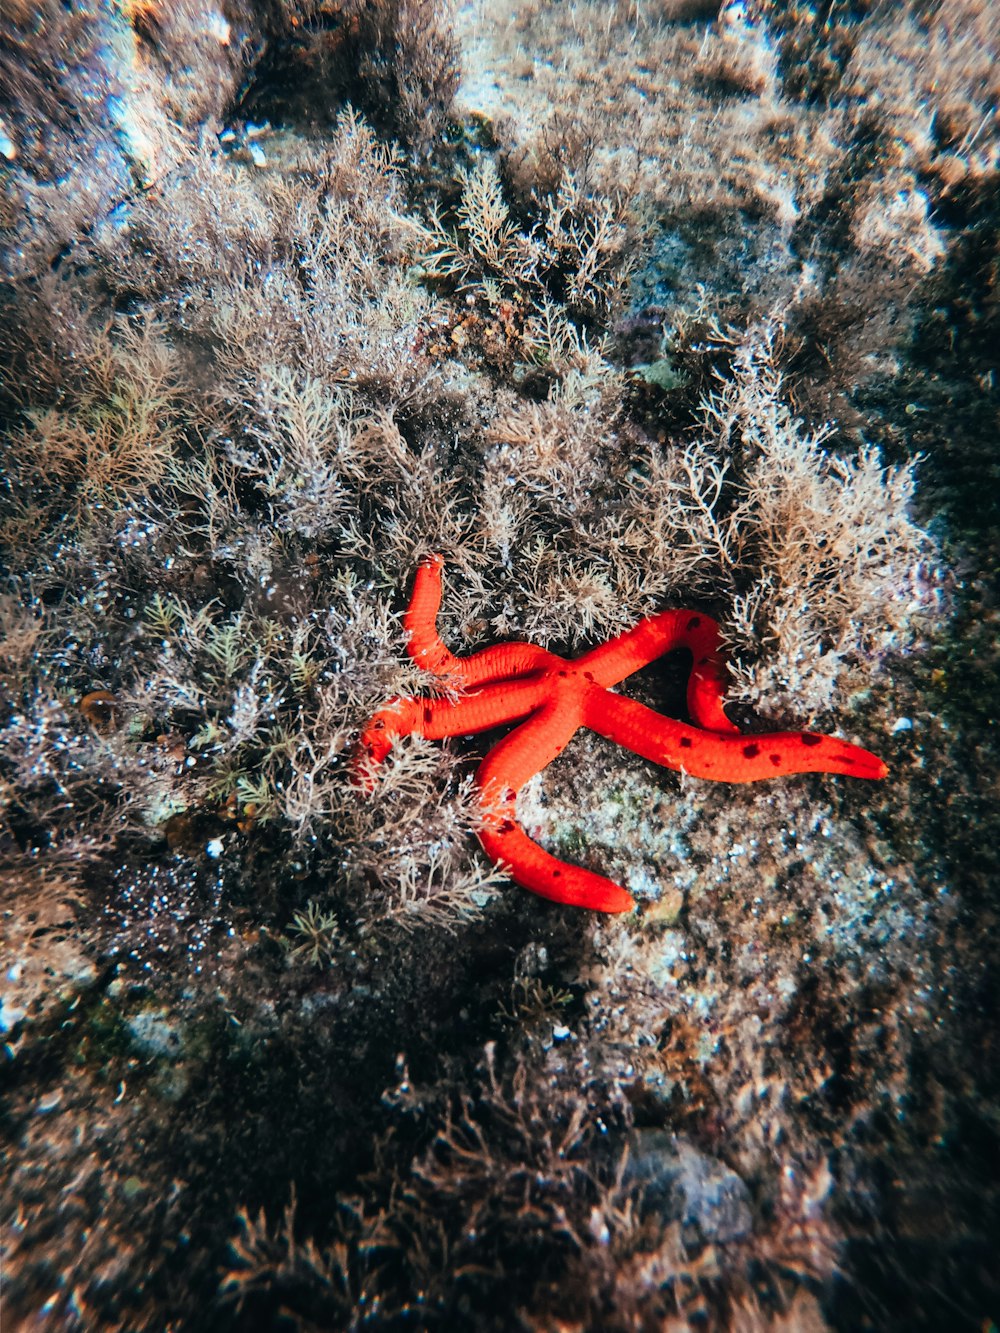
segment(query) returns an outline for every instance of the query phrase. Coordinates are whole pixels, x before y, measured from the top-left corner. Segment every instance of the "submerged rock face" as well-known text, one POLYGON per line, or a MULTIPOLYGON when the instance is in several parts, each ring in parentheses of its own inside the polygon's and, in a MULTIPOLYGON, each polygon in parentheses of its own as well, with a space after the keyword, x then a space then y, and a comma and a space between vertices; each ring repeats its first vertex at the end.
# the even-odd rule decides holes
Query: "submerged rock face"
MULTIPOLYGON (((7 4, 0 6, 0 1025, 5 1046, 5 1313, 18 1327, 241 1330, 250 1328, 633 1329, 951 1328, 956 1290, 975 1327, 995 1312, 999 1200, 988 1168, 998 1125, 991 939, 998 875, 995 596, 1000 490, 995 447, 1000 36, 988 5, 826 6, 702 3, 444 6, 433 0, 7 4), (641 910, 615 922, 530 899, 480 856, 475 764, 502 734, 400 744, 368 797, 350 779, 358 730, 389 698, 427 696, 427 677, 408 661, 399 615, 413 568, 430 551, 449 560, 440 634, 453 654, 524 639, 570 658, 663 607, 694 606, 720 621, 733 664, 728 711, 743 731, 830 730, 885 757, 891 774, 879 785, 809 776, 735 788, 665 773, 583 733, 518 796, 517 818, 550 852, 628 885, 641 910)), ((628 687, 657 712, 682 716, 689 662, 664 660, 628 687)))
POLYGON ((48 266, 58 264, 83 238, 115 216, 119 226, 127 223, 128 206, 136 191, 152 188, 182 166, 201 137, 220 131, 222 115, 232 104, 248 60, 264 39, 268 23, 263 13, 239 0, 224 12, 211 5, 138 5, 84 4, 69 8, 56 3, 7 7, 0 36, 3 88, 0 97, 4 154, 12 165, 2 184, 8 227, 0 253, 1 270, 12 280, 37 279, 48 266))

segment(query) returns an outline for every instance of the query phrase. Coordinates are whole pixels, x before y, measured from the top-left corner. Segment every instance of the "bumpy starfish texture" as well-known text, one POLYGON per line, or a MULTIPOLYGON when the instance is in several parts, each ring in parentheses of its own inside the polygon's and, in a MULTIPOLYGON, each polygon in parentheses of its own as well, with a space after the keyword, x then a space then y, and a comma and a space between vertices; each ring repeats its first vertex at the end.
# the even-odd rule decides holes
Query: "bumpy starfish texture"
POLYGON ((743 735, 723 712, 725 666, 716 622, 702 613, 680 610, 662 612, 572 661, 530 643, 507 642, 460 659, 449 652, 436 631, 444 558, 433 554, 419 565, 404 622, 411 659, 458 690, 457 698, 393 698, 371 718, 361 734, 355 757, 355 778, 367 788, 397 738, 414 733, 430 740, 485 731, 509 722, 521 723, 489 750, 476 773, 482 811, 480 839, 489 858, 505 864, 517 884, 547 899, 610 913, 631 911, 635 901, 625 889, 597 873, 559 861, 530 839, 515 819, 518 790, 562 751, 580 726, 586 727, 653 762, 710 780, 744 783, 792 773, 825 772, 870 779, 884 778, 888 768, 875 754, 832 737, 802 731, 743 735), (687 707, 693 724, 685 724, 615 692, 611 688, 662 655, 680 647, 691 651, 694 663, 687 687, 687 707))

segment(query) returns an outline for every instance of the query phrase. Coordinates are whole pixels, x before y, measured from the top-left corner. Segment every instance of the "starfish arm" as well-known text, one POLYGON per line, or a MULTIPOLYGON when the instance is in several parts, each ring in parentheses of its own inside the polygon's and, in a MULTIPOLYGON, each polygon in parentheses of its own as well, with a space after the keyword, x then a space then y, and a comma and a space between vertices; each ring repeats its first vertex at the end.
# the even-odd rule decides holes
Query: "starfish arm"
POLYGON ((445 737, 478 733, 508 722, 518 721, 539 707, 551 693, 543 675, 518 680, 498 682, 470 692, 456 699, 416 700, 418 720, 413 730, 427 739, 440 739, 445 737))
POLYGON ((546 766, 564 750, 581 723, 581 702, 579 697, 560 695, 552 682, 548 682, 548 699, 530 717, 491 748, 479 766, 476 781, 487 802, 512 800, 527 780, 546 766))
POLYGON ((526 780, 562 752, 577 728, 580 708, 576 700, 554 699, 492 748, 480 766, 477 776, 483 811, 483 825, 478 836, 489 858, 506 863, 513 881, 537 895, 562 903, 610 913, 630 911, 635 903, 624 889, 596 873, 559 861, 527 836, 515 819, 515 795, 526 780))
POLYGON ((693 666, 687 689, 687 709, 697 726, 715 732, 738 734, 738 729, 724 713, 725 687, 725 665, 721 650, 719 628, 712 618, 702 613, 685 610, 675 610, 661 613, 643 620, 637 626, 584 655, 574 665, 590 671, 596 684, 608 687, 619 683, 637 670, 670 651, 686 647, 693 655, 693 666))
POLYGON ((810 772, 826 772, 878 780, 887 774, 887 767, 875 754, 833 737, 807 732, 790 732, 759 735, 718 735, 667 718, 637 701, 595 689, 588 694, 584 709, 584 725, 611 740, 658 764, 687 772, 692 776, 724 782, 748 783, 786 774, 810 772))
POLYGON ((361 733, 354 755, 355 775, 362 785, 371 785, 373 770, 385 759, 398 737, 414 734, 433 740, 485 731, 506 722, 517 721, 536 709, 548 691, 543 678, 529 679, 490 686, 458 699, 396 698, 374 714, 361 733))
POLYGON ((466 658, 459 658, 450 652, 439 636, 436 623, 442 596, 442 570, 445 562, 441 555, 429 555, 418 567, 409 604, 402 620, 408 635, 408 653, 418 665, 438 676, 452 676, 466 687, 520 675, 550 665, 558 659, 546 650, 528 643, 510 642, 484 649, 466 658))
POLYGON ((563 664, 563 659, 538 646, 520 642, 509 642, 481 650, 461 660, 464 682, 467 686, 485 684, 503 679, 508 679, 563 664))
POLYGON ((374 770, 385 758, 399 737, 411 734, 417 727, 419 715, 419 701, 411 698, 397 698, 391 700, 370 718, 360 734, 352 759, 352 774, 355 784, 370 789, 374 781, 374 770))
POLYGON ((494 827, 483 827, 479 836, 487 855, 495 862, 507 864, 510 876, 517 884, 541 897, 564 904, 609 913, 629 912, 634 908, 634 899, 625 889, 599 874, 558 860, 533 841, 512 818, 505 818, 494 827))
POLYGON ((465 683, 464 664, 462 660, 450 653, 438 634, 436 623, 442 595, 441 571, 445 560, 439 555, 430 555, 421 561, 416 573, 410 601, 403 618, 403 625, 408 634, 407 650, 411 658, 420 666, 438 676, 450 675, 465 683))

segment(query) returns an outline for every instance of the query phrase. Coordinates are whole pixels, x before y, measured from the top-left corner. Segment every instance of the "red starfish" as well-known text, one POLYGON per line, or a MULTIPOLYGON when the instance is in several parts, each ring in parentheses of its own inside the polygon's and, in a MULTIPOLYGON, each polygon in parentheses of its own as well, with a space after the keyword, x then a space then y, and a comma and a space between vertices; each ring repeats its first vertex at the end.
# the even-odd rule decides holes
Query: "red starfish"
POLYGON ((525 718, 487 753, 476 773, 484 821, 479 837, 489 858, 506 864, 513 879, 528 890, 555 901, 611 913, 632 910, 635 901, 624 888, 591 871, 559 861, 530 839, 515 820, 515 801, 519 789, 563 750, 581 725, 659 764, 715 781, 752 782, 782 774, 820 771, 878 780, 887 774, 886 764, 870 752, 832 737, 799 731, 750 736, 741 734, 723 713, 724 668, 716 622, 704 614, 682 610, 662 612, 572 661, 529 643, 507 642, 461 659, 451 654, 437 634, 436 619, 441 599, 442 556, 433 555, 419 565, 404 623, 409 635, 408 652, 417 664, 460 687, 459 698, 394 698, 378 711, 363 729, 354 761, 358 783, 371 787, 374 768, 385 758, 397 737, 414 733, 429 739, 480 732, 525 718), (692 651, 694 663, 687 689, 687 706, 694 725, 683 724, 610 689, 669 650, 683 647, 692 651))

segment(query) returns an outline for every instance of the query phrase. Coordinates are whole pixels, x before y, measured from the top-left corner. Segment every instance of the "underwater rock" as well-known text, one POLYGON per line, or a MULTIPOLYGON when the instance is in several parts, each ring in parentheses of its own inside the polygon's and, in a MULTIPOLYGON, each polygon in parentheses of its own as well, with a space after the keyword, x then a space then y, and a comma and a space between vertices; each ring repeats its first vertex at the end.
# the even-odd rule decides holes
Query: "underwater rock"
POLYGON ((633 1131, 630 1144, 632 1153, 626 1172, 626 1183, 643 1183, 643 1212, 659 1214, 664 1222, 680 1221, 692 1241, 727 1242, 745 1239, 753 1229, 749 1190, 740 1177, 718 1160, 701 1152, 685 1139, 662 1130, 645 1128, 633 1131))

